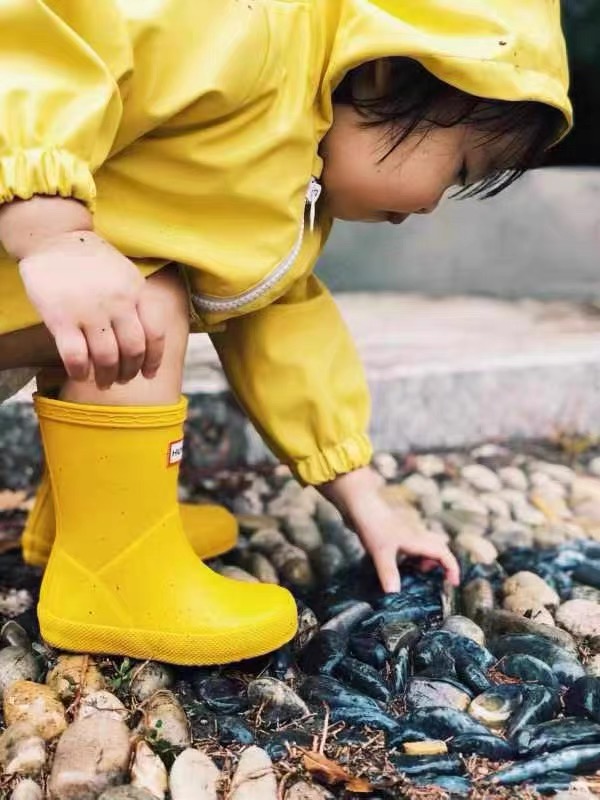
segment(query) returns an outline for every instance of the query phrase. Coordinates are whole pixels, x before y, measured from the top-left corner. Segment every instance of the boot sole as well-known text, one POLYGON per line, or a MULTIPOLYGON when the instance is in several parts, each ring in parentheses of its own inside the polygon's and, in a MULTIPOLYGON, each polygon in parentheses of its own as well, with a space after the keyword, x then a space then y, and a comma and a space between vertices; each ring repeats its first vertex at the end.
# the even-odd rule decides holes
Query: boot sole
POLYGON ((69 651, 124 656, 140 660, 154 660, 184 666, 207 666, 235 662, 267 654, 276 650, 291 640, 297 632, 297 620, 279 623, 262 636, 255 631, 252 632, 252 639, 245 647, 237 643, 249 638, 247 629, 212 635, 194 634, 185 634, 129 629, 125 630, 111 626, 85 625, 57 617, 39 608, 38 614, 42 636, 47 643, 56 648, 69 651))

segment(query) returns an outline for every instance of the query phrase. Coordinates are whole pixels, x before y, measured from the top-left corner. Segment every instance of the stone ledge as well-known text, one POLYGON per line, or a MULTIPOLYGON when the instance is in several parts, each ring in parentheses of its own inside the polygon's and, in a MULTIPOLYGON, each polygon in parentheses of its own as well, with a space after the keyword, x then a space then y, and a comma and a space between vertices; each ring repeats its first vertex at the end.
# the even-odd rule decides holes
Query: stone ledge
MULTIPOLYGON (((527 300, 512 302, 480 298, 455 297, 438 300, 418 295, 382 294, 345 294, 336 298, 362 355, 373 398, 372 434, 376 448, 386 450, 429 449, 464 446, 488 439, 547 438, 561 433, 600 434, 600 312, 596 307, 569 303, 527 300)), ((207 336, 192 336, 187 360, 184 391, 194 398, 194 418, 201 419, 204 407, 209 427, 214 416, 221 427, 231 424, 239 431, 245 424, 226 392, 227 386, 215 352, 207 336)), ((246 456, 252 464, 269 457, 261 441, 246 422, 246 456)), ((9 420, 31 397, 26 391, 0 408, 0 419, 9 420)), ((240 456, 244 449, 238 441, 223 457, 240 456)), ((29 418, 25 408, 17 414, 29 418)))

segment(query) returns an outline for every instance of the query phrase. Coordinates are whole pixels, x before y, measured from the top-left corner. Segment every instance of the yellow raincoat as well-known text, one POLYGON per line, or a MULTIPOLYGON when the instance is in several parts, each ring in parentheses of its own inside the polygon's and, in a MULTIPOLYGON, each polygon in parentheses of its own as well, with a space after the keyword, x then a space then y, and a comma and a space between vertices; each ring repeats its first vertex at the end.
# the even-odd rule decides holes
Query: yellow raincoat
MULTIPOLYGON (((333 300, 312 272, 332 222, 317 212, 321 163, 317 146, 332 123, 331 94, 348 70, 368 60, 397 55, 414 57, 439 78, 466 91, 494 99, 542 101, 563 111, 566 129, 571 123, 565 47, 560 25, 559 0, 203 0, 0 0, 0 203, 41 194, 78 198, 95 211, 97 230, 149 274, 170 261, 185 264, 193 300, 195 329, 213 331, 213 338, 235 393, 273 450, 307 483, 319 483, 368 463, 371 450, 367 434, 369 401, 362 368, 333 300)), ((21 287, 16 265, 0 250, 0 334, 40 322, 21 287)))

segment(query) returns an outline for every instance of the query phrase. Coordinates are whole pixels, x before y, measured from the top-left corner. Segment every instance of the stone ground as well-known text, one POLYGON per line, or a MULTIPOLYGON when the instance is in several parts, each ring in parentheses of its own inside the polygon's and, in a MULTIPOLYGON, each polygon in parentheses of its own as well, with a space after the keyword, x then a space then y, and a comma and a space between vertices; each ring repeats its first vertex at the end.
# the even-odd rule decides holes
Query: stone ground
MULTIPOLYGON (((410 506, 429 529, 449 538, 463 565, 463 582, 459 593, 448 592, 435 574, 423 580, 405 567, 403 595, 383 601, 358 542, 311 490, 303 491, 280 466, 209 472, 188 460, 183 471, 182 497, 191 501, 217 500, 239 515, 242 532, 237 550, 213 563, 215 569, 247 579, 275 580, 287 585, 299 599, 301 633, 292 646, 270 658, 217 669, 174 669, 156 663, 135 664, 126 659, 61 656, 41 643, 34 612, 41 571, 22 565, 18 541, 34 488, 32 479, 19 480, 20 489, 0 492, 0 621, 5 621, 0 652, 0 682, 6 731, 0 737, 0 798, 39 800, 44 785, 52 798, 148 799, 166 796, 168 769, 171 800, 319 800, 356 797, 425 799, 540 797, 533 788, 490 784, 508 756, 485 759, 471 749, 454 753, 452 742, 458 730, 442 727, 436 733, 418 718, 420 709, 441 708, 462 724, 498 713, 497 697, 481 692, 485 685, 503 696, 521 680, 507 675, 488 650, 475 646, 471 670, 482 657, 488 671, 473 682, 452 659, 435 670, 435 637, 466 646, 456 631, 491 648, 498 657, 506 634, 529 634, 541 682, 551 663, 551 690, 537 683, 518 684, 557 704, 550 713, 535 698, 528 722, 575 714, 575 726, 558 748, 587 741, 593 753, 575 754, 586 779, 557 778, 561 799, 594 797, 600 782, 589 777, 600 764, 600 668, 600 575, 593 570, 600 560, 600 451, 587 439, 566 438, 556 442, 483 445, 473 450, 396 456, 381 453, 375 460, 390 501, 410 506), (415 729, 441 753, 424 778, 402 776, 424 757, 402 757, 403 742, 415 738, 415 729), (342 638, 335 666, 322 662, 327 626, 342 638), (408 631, 412 644, 394 649, 389 635, 404 637, 408 631), (562 660, 556 667, 548 651, 558 641, 562 660), (106 789, 109 785, 131 782, 136 788, 106 789), (340 699, 342 691, 351 692, 349 704, 340 699), (348 641, 353 658, 343 657, 348 641), (435 633, 442 622, 447 633, 435 633)), ((516 742, 515 717, 531 702, 520 695, 509 714, 494 721, 495 748, 516 742)))

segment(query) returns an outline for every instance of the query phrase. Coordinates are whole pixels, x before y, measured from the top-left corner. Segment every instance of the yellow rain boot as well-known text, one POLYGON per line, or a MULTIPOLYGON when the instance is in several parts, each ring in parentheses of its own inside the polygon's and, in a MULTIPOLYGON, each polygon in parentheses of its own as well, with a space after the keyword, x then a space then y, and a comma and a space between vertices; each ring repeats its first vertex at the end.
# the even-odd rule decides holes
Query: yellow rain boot
MULTIPOLYGON (((216 505, 179 503, 179 508, 184 529, 197 555, 203 559, 213 558, 232 549, 236 545, 238 534, 238 525, 235 517, 224 508, 216 505)), ((24 562, 32 566, 46 567, 55 537, 55 514, 50 481, 47 470, 45 470, 22 535, 22 548, 24 562)))
POLYGON ((67 650, 125 655, 138 659, 153 659, 184 665, 220 664, 256 656, 276 649, 292 638, 298 625, 294 598, 279 586, 240 582, 217 575, 199 560, 183 530, 176 497, 186 403, 184 399, 172 406, 148 407, 105 407, 64 402, 36 396, 35 405, 41 427, 56 511, 56 538, 42 583, 38 613, 42 635, 50 645, 67 650))

